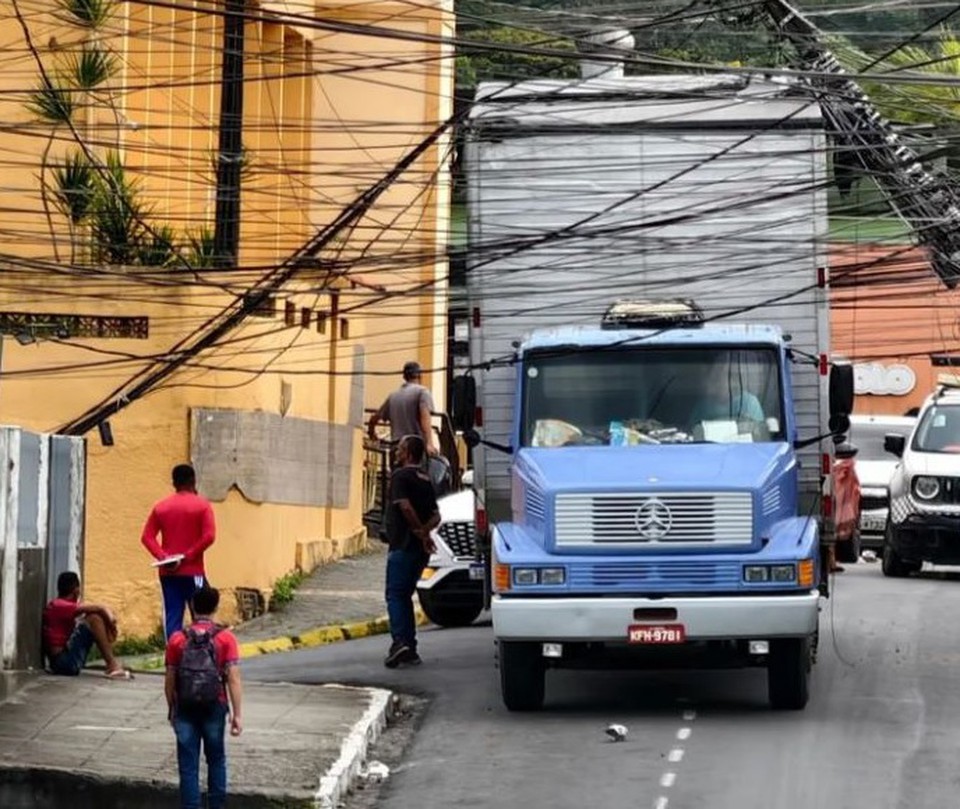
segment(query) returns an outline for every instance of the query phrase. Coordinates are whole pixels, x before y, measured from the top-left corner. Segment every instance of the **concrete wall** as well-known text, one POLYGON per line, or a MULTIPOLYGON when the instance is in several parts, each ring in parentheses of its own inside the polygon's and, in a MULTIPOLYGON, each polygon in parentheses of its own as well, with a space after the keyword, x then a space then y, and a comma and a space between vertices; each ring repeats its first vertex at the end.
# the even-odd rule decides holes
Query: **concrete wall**
POLYGON ((85 472, 83 439, 35 434, 13 427, 0 427, 0 468, 5 472, 0 478, 0 669, 25 669, 41 667, 41 622, 43 605, 54 595, 56 575, 65 570, 79 571, 83 552, 85 472), (71 515, 67 522, 58 517, 64 514, 71 515))

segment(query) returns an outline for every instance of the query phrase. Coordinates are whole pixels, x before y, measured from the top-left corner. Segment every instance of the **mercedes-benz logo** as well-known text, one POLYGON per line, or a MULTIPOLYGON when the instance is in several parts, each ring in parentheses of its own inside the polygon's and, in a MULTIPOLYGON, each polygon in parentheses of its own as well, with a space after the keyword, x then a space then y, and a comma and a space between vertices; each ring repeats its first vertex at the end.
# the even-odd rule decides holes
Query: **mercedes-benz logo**
POLYGON ((661 500, 657 498, 649 498, 635 512, 634 520, 637 531, 643 538, 655 540, 663 538, 668 534, 672 526, 672 514, 668 506, 661 500))

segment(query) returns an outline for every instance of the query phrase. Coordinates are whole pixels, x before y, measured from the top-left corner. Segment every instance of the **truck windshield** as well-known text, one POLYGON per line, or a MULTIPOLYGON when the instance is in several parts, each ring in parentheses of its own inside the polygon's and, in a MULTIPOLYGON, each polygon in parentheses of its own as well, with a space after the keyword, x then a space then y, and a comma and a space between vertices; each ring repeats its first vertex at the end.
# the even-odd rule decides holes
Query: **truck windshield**
POLYGON ((929 407, 923 415, 914 437, 912 449, 927 452, 955 453, 960 452, 960 405, 936 405, 929 407))
POLYGON ((695 348, 623 348, 570 352, 558 349, 527 354, 524 364, 523 428, 522 443, 527 446, 550 447, 590 444, 628 445, 645 443, 734 442, 779 441, 784 439, 784 430, 778 352, 772 348, 739 348, 699 345, 695 348))

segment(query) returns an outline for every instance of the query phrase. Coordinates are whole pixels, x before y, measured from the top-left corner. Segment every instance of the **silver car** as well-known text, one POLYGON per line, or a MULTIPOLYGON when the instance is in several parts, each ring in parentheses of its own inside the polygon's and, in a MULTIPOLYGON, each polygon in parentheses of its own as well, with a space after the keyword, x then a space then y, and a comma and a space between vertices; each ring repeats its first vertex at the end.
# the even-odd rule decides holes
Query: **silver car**
POLYGON ((941 388, 924 402, 915 429, 910 433, 889 434, 885 440, 886 450, 901 459, 890 482, 890 512, 883 548, 883 573, 889 576, 903 576, 921 569, 923 562, 952 565, 960 565, 960 414, 960 389, 952 386, 941 388))
POLYGON ((898 458, 884 450, 884 436, 889 433, 910 435, 917 419, 910 417, 875 415, 852 415, 848 441, 857 449, 855 467, 861 489, 860 522, 861 547, 879 550, 883 544, 889 506, 889 484, 898 464, 898 458))

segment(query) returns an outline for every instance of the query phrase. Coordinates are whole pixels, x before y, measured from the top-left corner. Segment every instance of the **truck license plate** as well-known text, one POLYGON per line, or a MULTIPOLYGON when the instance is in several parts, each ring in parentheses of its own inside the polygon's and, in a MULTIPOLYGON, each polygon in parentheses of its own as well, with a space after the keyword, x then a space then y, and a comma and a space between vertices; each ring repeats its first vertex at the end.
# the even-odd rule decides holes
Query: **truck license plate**
POLYGON ((873 533, 883 533, 886 527, 886 522, 884 517, 872 516, 863 515, 861 518, 861 523, 860 525, 861 531, 873 533))
POLYGON ((681 624, 657 625, 644 625, 629 625, 628 636, 628 642, 634 644, 679 644, 685 642, 685 627, 681 624))
POLYGON ((471 565, 469 569, 469 580, 483 580, 485 577, 485 568, 481 565, 471 565))

